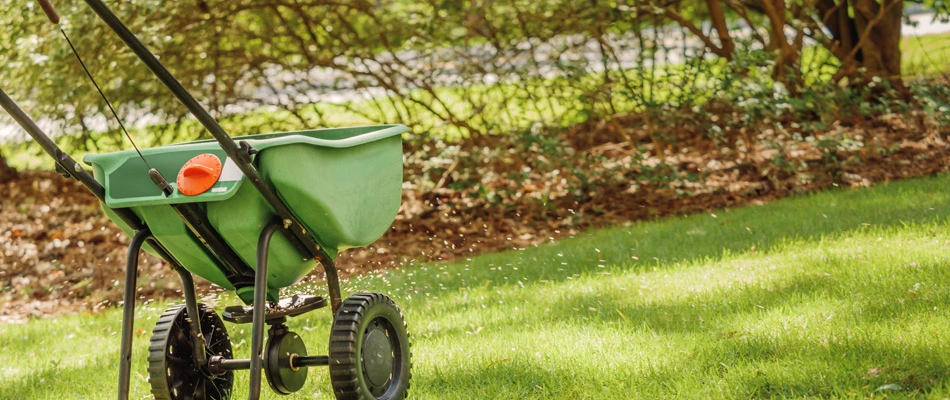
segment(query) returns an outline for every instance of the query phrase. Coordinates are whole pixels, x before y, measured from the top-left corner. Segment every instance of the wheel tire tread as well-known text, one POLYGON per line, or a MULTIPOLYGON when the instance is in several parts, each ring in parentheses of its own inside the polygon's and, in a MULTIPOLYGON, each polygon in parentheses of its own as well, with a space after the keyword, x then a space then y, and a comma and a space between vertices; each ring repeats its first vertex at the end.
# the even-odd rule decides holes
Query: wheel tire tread
POLYGON ((344 400, 359 400, 363 399, 360 389, 357 367, 357 348, 356 341, 359 336, 358 330, 365 313, 374 305, 379 304, 393 308, 401 321, 390 322, 401 322, 402 329, 406 330, 405 357, 409 357, 409 368, 403 373, 407 374, 406 393, 408 393, 411 381, 411 344, 405 320, 401 312, 392 299, 385 295, 377 293, 358 293, 347 298, 340 307, 335 316, 330 336, 329 351, 329 369, 332 386, 337 399, 344 400))

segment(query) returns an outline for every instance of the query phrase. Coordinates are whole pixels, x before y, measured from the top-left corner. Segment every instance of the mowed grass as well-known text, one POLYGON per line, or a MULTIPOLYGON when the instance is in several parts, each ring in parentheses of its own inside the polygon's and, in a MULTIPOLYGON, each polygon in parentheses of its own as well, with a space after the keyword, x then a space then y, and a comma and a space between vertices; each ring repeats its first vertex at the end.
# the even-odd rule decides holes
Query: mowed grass
POLYGON ((901 44, 902 56, 902 72, 905 77, 922 77, 947 76, 947 66, 950 59, 950 34, 931 35, 910 37, 904 37, 901 44))
MULTIPOLYGON (((840 190, 803 196, 763 205, 619 226, 533 247, 481 256, 455 263, 408 266, 401 270, 346 281, 346 291, 367 290, 389 293, 402 308, 411 330, 413 361, 412 397, 429 399, 668 398, 721 398, 818 397, 824 398, 909 397, 940 398, 950 396, 950 199, 950 175, 853 190, 840 190)), ((119 311, 112 310, 96 315, 78 315, 0 327, 0 399, 114 398, 116 389, 119 311)), ((149 398, 145 349, 152 326, 165 305, 152 303, 137 309, 132 398, 149 398)), ((325 309, 291 321, 291 327, 305 338, 312 354, 325 352, 330 318, 325 309)), ((284 397, 265 390, 264 399, 333 398, 325 369, 315 368, 302 392, 284 397)), ((229 325, 239 358, 248 356, 249 327, 229 325)), ((247 372, 237 374, 235 398, 246 398, 247 372)), ((219 312, 234 299, 213 299, 219 312)))

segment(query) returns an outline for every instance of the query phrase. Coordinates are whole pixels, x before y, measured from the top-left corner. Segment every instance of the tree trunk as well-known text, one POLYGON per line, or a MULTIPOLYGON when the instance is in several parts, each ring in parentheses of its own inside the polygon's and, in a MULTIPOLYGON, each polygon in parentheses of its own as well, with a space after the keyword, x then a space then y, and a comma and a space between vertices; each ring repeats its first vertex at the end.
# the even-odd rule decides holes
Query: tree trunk
POLYGON ((901 52, 900 48, 901 32, 902 2, 898 0, 883 0, 881 4, 874 0, 854 0, 855 15, 854 19, 857 30, 862 36, 858 43, 862 54, 860 66, 864 68, 868 77, 878 77, 891 82, 893 87, 903 90, 903 83, 901 77, 901 52))
POLYGON ((830 50, 840 60, 842 65, 835 78, 840 79, 859 74, 868 79, 877 77, 890 82, 893 87, 903 93, 905 89, 901 76, 900 51, 902 7, 902 0, 850 0, 850 7, 853 11, 853 16, 849 14, 849 0, 823 0, 818 3, 818 8, 823 16, 822 22, 828 29, 832 36, 833 42, 830 50))
POLYGON ((17 171, 8 165, 2 152, 0 152, 0 183, 4 183, 9 181, 17 177, 17 171))
POLYGON ((775 65, 772 72, 772 76, 775 81, 783 84, 788 91, 794 95, 798 93, 798 87, 801 83, 801 52, 803 44, 803 36, 799 28, 790 45, 785 28, 789 25, 788 17, 786 13, 788 7, 785 0, 765 0, 761 2, 763 12, 769 20, 769 41, 766 48, 775 54, 775 65))
POLYGON ((726 17, 723 9, 720 0, 707 0, 707 4, 710 17, 712 23, 717 32, 718 37, 721 44, 722 51, 727 54, 726 59, 730 60, 735 50, 735 46, 731 37, 727 23, 726 17))

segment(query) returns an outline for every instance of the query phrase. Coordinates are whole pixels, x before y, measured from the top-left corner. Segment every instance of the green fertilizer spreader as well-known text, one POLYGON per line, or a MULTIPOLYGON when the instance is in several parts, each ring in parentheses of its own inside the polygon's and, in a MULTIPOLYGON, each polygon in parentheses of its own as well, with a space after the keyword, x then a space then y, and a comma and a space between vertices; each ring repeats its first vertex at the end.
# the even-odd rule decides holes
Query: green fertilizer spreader
MULTIPOLYGON (((263 179, 291 209, 307 230, 315 234, 321 247, 334 259, 339 250, 368 245, 381 236, 390 226, 398 210, 401 198, 402 164, 401 134, 407 131, 404 125, 392 125, 305 131, 258 135, 234 139, 247 143, 258 151, 253 160, 263 179)), ((150 229, 152 234, 189 271, 229 290, 235 290, 245 303, 252 303, 252 286, 236 288, 216 261, 170 205, 199 203, 209 222, 246 265, 254 266, 258 238, 264 227, 276 217, 273 210, 216 141, 208 140, 141 150, 142 156, 164 176, 176 176, 188 160, 203 154, 211 154, 223 164, 220 176, 209 190, 193 196, 181 194, 175 182, 170 183, 174 192, 167 196, 149 178, 149 169, 135 150, 87 156, 83 160, 92 165, 96 180, 105 186, 105 211, 126 233, 134 231, 109 209, 130 208, 150 229)), ((279 289, 292 285, 312 270, 315 264, 311 257, 302 257, 289 238, 279 234, 270 243, 268 265, 275 266, 267 273, 268 300, 276 301, 279 289)), ((155 251, 146 245, 144 249, 156 255, 155 251)))
MULTIPOLYGON (((276 133, 232 138, 100 0, 85 1, 116 33, 195 116, 215 139, 86 156, 83 160, 93 168, 91 174, 58 147, 1 89, 0 104, 54 159, 59 173, 82 182, 100 201, 106 214, 132 238, 127 257, 117 398, 126 400, 129 394, 137 269, 140 249, 162 258, 181 278, 184 304, 170 307, 159 318, 150 341, 147 373, 155 399, 230 399, 236 370, 250 370, 249 399, 259 399, 263 378, 276 393, 291 394, 303 388, 310 367, 328 366, 333 390, 338 399, 401 399, 407 396, 410 377, 410 346, 404 315, 386 294, 359 292, 343 299, 334 260, 341 250, 371 244, 390 227, 401 201, 403 124, 276 133), (286 325, 287 319, 328 306, 332 309, 333 319, 326 355, 310 355, 303 339, 286 325), (192 273, 237 294, 243 304, 227 307, 220 315, 210 307, 198 303, 192 273), (311 272, 320 263, 326 276, 327 296, 287 295, 281 292, 311 272), (252 337, 248 359, 234 355, 225 322, 251 325, 252 337)), ((38 1, 53 23, 60 19, 47 0, 38 1)))

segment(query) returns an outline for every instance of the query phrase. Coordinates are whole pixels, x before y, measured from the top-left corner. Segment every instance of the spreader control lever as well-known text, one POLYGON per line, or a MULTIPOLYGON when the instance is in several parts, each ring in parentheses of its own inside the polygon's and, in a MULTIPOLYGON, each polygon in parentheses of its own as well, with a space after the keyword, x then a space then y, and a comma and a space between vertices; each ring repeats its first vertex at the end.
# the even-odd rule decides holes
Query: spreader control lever
POLYGON ((222 170, 222 164, 218 157, 213 154, 205 153, 196 156, 186 162, 184 166, 180 169, 176 182, 177 182, 179 192, 187 196, 195 196, 204 193, 213 187, 220 177, 222 170))
POLYGON ((60 18, 58 14, 49 0, 38 0, 39 4, 46 14, 50 21, 54 24, 59 24, 60 18))

